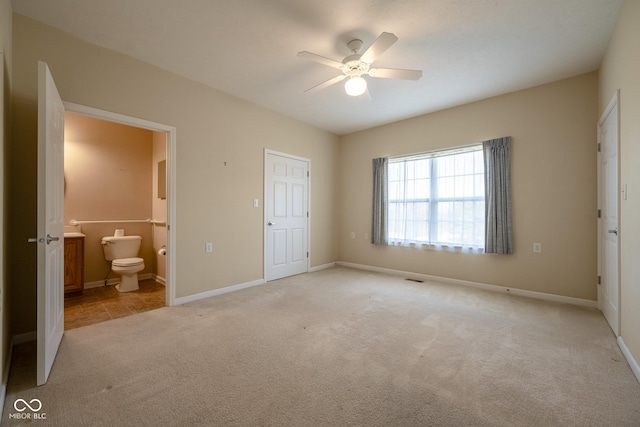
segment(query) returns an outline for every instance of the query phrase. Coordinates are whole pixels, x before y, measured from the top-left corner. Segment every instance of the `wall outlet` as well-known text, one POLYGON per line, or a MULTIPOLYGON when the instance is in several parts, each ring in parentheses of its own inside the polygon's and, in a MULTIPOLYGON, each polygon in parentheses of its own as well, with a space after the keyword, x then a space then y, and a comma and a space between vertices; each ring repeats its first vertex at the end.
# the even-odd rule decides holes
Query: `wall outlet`
POLYGON ((355 232, 351 232, 351 238, 354 239, 356 238, 356 234, 355 232))
POLYGON ((533 243, 533 252, 536 253, 540 253, 542 252, 542 248, 541 243, 533 243))
POLYGON ((213 244, 211 242, 207 242, 205 246, 205 252, 208 253, 212 253, 213 251, 213 244))

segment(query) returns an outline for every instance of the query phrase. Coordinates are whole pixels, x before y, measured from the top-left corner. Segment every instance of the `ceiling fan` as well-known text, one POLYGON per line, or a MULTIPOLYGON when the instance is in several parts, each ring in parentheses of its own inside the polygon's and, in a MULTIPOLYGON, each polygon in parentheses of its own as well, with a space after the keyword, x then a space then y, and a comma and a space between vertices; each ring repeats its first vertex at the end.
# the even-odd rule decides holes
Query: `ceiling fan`
POLYGON ((336 76, 305 91, 305 93, 312 93, 318 91, 348 78, 345 84, 345 90, 348 95, 355 96, 362 95, 367 89, 367 81, 361 76, 366 75, 378 78, 390 78, 410 80, 417 80, 421 78, 423 71, 417 70, 382 68, 371 68, 372 63, 383 53, 399 39, 393 33, 383 32, 363 54, 358 53, 362 47, 363 43, 360 39, 351 40, 347 45, 353 54, 346 57, 340 62, 306 51, 299 52, 296 56, 307 59, 341 70, 343 74, 336 76))

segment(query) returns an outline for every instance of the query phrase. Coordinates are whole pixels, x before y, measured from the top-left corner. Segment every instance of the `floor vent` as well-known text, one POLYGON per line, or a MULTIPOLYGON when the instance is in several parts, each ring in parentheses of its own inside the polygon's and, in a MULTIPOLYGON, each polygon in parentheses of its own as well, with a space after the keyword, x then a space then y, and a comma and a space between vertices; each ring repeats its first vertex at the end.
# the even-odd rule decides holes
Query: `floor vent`
POLYGON ((410 281, 419 283, 423 283, 424 281, 419 279, 407 278, 405 279, 408 281, 410 281))

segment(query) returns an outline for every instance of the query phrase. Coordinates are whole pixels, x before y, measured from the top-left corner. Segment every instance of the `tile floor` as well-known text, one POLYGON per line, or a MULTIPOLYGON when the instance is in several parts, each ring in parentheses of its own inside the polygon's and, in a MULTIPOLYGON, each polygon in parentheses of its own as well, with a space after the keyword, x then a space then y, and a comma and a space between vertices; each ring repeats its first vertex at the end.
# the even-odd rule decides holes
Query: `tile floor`
POLYGON ((153 280, 141 280, 139 284, 140 290, 120 294, 112 285, 104 287, 85 289, 83 295, 65 298, 65 330, 71 329, 138 313, 163 307, 165 306, 165 286, 153 280))

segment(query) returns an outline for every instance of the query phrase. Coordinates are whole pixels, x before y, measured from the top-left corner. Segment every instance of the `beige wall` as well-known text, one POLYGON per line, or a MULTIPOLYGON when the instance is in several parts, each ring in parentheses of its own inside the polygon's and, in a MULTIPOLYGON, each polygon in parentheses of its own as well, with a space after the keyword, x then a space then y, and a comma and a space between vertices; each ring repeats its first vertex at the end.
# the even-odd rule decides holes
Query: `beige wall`
POLYGON ((9 267, 10 263, 9 256, 9 251, 5 249, 9 247, 9 234, 10 230, 8 210, 9 184, 8 176, 10 168, 8 151, 10 146, 9 141, 11 137, 11 119, 10 114, 12 74, 12 9, 10 0, 0 0, 0 53, 0 68, 2 66, 0 84, 0 173, 2 180, 0 188, 0 330, 2 334, 0 360, 0 372, 5 379, 6 360, 9 350, 10 334, 10 310, 9 267))
POLYGON ((37 60, 48 63, 63 100, 176 127, 176 221, 173 225, 176 232, 176 297, 182 297, 263 278, 263 208, 253 208, 252 199, 258 198, 263 206, 263 152, 267 148, 311 159, 311 267, 337 261, 337 206, 335 198, 337 183, 338 137, 123 55, 81 41, 67 34, 14 13, 14 98, 13 137, 11 163, 21 165, 10 178, 24 190, 14 194, 11 201, 13 235, 11 261, 17 266, 12 271, 12 306, 20 309, 13 312, 12 323, 15 334, 35 330, 36 281, 35 268, 35 249, 26 244, 26 238, 36 233, 36 136, 37 60), (206 241, 213 242, 215 252, 206 255, 204 247, 206 241))
POLYGON ((619 106, 620 110, 620 182, 627 185, 628 199, 620 201, 620 260, 621 266, 620 273, 620 335, 636 361, 640 362, 640 57, 639 53, 640 29, 640 2, 635 0, 625 0, 619 18, 600 70, 599 101, 599 115, 603 112, 616 90, 620 90, 619 106))
POLYGON ((348 262, 584 299, 596 300, 596 139, 597 73, 591 73, 573 78, 348 135, 342 138, 341 154, 340 231, 340 260, 348 262), (468 144, 502 136, 512 136, 512 205, 515 253, 509 256, 460 253, 374 245, 364 239, 364 233, 370 233, 372 158, 399 155, 468 144), (542 253, 532 253, 533 242, 542 243, 542 253), (351 239, 350 232, 356 232, 356 239, 351 239))
MULTIPOLYGON (((65 225, 69 225, 71 219, 82 220, 146 219, 152 217, 152 174, 153 132, 147 130, 67 112, 65 116, 65 225)), ((152 237, 152 228, 150 224, 121 223, 117 224, 81 224, 85 239, 85 282, 103 281, 109 269, 101 244, 102 236, 112 236, 116 228, 124 229, 126 235, 142 235, 140 256, 145 259, 145 269, 139 274, 152 273, 155 262, 152 237)), ((110 278, 117 277, 111 273, 110 278)))

